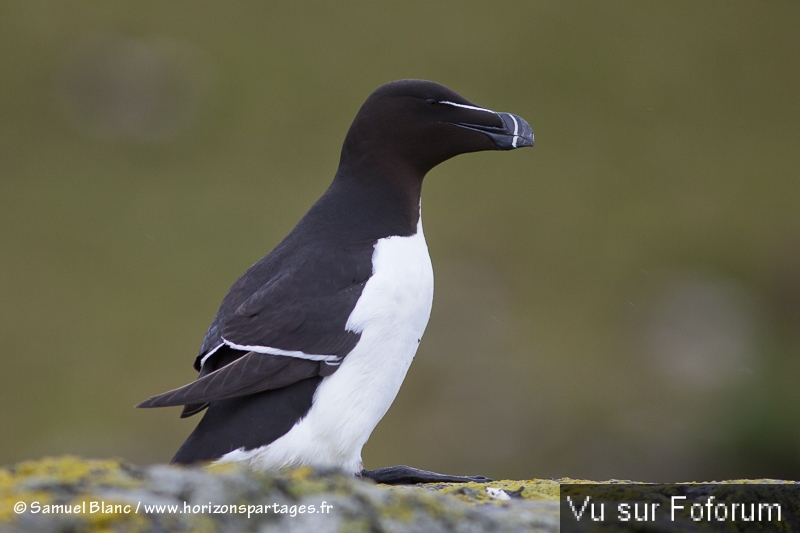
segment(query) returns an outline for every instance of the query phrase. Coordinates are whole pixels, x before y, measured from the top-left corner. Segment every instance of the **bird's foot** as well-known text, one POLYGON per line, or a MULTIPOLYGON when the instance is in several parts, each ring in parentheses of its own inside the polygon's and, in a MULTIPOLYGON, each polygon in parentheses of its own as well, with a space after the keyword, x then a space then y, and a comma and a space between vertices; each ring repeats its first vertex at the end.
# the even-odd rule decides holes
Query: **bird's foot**
POLYGON ((442 474, 418 469, 407 466, 395 466, 374 470, 362 470, 360 475, 382 484, 395 485, 427 483, 466 483, 470 482, 485 483, 493 480, 482 476, 455 476, 442 474))

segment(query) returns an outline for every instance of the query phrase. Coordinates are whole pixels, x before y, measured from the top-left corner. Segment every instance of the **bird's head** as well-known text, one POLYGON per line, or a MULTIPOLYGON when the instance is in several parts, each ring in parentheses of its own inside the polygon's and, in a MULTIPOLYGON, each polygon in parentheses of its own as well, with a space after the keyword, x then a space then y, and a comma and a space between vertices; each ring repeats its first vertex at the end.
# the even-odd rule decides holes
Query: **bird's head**
POLYGON ((422 80, 399 80, 382 85, 369 96, 354 119, 343 145, 342 161, 371 163, 363 159, 379 158, 382 162, 397 165, 408 164, 422 175, 438 164, 459 154, 488 150, 510 150, 534 145, 533 130, 524 119, 511 113, 497 112, 478 106, 441 84, 422 80))

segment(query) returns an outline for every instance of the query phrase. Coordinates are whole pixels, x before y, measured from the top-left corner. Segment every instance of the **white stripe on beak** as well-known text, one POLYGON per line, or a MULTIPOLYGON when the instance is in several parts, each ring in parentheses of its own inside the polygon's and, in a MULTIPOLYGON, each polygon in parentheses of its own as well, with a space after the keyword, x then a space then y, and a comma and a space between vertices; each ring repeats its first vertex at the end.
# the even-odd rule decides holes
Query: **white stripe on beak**
POLYGON ((519 128, 518 122, 517 121, 514 115, 509 113, 508 115, 511 117, 514 123, 514 135, 512 143, 512 147, 515 148, 517 147, 517 142, 519 138, 518 134, 519 128))

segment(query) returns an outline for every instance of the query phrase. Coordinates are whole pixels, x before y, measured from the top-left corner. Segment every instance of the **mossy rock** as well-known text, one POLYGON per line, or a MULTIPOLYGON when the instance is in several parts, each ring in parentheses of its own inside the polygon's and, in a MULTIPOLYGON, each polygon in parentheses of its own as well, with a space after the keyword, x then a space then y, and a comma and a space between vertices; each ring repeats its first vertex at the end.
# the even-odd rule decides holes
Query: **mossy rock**
POLYGON ((0 532, 160 532, 164 531, 211 532, 266 531, 323 533, 328 532, 521 532, 558 531, 559 483, 548 480, 502 481, 483 484, 436 484, 411 487, 389 487, 350 477, 337 472, 302 468, 273 473, 258 473, 237 466, 184 467, 161 465, 138 467, 114 460, 86 460, 73 457, 60 457, 20 463, 0 470, 0 532))

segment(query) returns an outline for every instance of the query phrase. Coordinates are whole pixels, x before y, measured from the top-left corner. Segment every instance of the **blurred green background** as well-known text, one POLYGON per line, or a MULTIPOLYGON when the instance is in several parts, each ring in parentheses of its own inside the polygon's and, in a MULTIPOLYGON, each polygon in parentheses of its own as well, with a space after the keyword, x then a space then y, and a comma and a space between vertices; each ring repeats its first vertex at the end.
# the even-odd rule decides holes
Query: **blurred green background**
POLYGON ((404 464, 445 472, 519 478, 561 476, 665 481, 755 477, 800 478, 800 4, 796 2, 285 2, 62 2, 33 0, 0 4, 0 464, 66 452, 98 457, 117 456, 141 463, 167 461, 198 419, 178 420, 178 409, 134 411, 136 402, 194 379, 191 363, 221 299, 239 274, 278 243, 326 187, 335 172, 341 141, 360 105, 375 87, 394 78, 424 78, 444 83, 479 105, 520 114, 530 122, 538 139, 534 150, 463 155, 431 171, 424 186, 425 230, 437 278, 434 308, 425 338, 397 399, 363 451, 367 468, 404 464))

